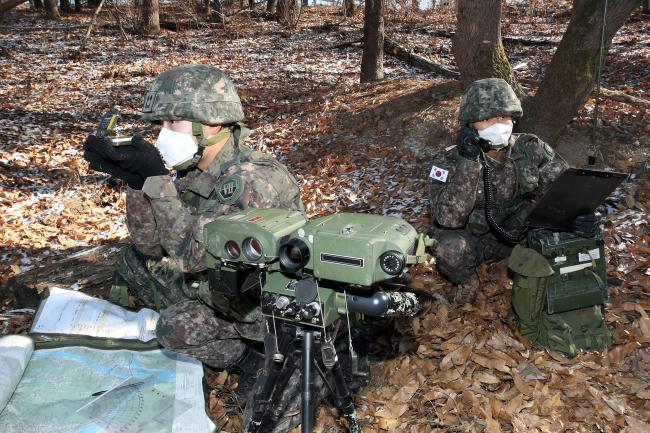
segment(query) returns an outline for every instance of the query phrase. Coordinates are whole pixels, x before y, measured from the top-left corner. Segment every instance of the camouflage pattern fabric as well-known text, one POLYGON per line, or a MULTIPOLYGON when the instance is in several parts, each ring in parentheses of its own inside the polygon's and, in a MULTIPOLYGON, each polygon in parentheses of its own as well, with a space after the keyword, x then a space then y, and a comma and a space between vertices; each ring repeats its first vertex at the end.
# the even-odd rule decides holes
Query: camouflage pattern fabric
POLYGON ((148 199, 141 190, 136 190, 131 188, 127 188, 126 199, 127 226, 133 242, 137 246, 137 250, 146 255, 162 257, 164 255, 164 251, 160 244, 159 233, 157 228, 154 214, 148 199))
POLYGON ((297 182, 280 163, 242 145, 236 151, 232 135, 220 152, 205 171, 194 170, 185 176, 174 181, 168 175, 148 178, 141 192, 127 188, 127 223, 135 247, 124 251, 117 270, 118 278, 150 306, 163 308, 156 336, 165 347, 180 353, 187 353, 216 368, 223 368, 240 356, 246 346, 242 339, 261 340, 264 331, 262 317, 258 307, 251 308, 249 303, 239 302, 214 293, 207 287, 205 273, 205 251, 203 243, 203 226, 217 217, 249 207, 274 207, 303 210, 297 182), (239 186, 229 201, 217 196, 219 185, 234 176, 240 181, 239 186), (240 163, 231 163, 238 154, 240 163))
MULTIPOLYGON (((157 176, 148 178, 145 182, 142 191, 148 199, 147 207, 138 212, 127 215, 130 232, 135 245, 139 248, 141 242, 150 248, 151 240, 157 238, 166 255, 172 258, 183 272, 197 272, 205 270, 205 248, 203 244, 203 226, 221 215, 232 213, 248 207, 266 208, 271 207, 302 210, 298 185, 295 180, 281 164, 270 158, 256 158, 257 154, 241 155, 241 165, 233 164, 224 169, 223 165, 231 161, 235 154, 232 136, 220 153, 205 171, 194 171, 175 183, 169 176, 157 176), (215 190, 222 181, 236 176, 241 184, 236 199, 225 203, 218 196, 215 190), (144 225, 142 219, 147 219, 149 214, 154 216, 154 224, 144 225)), ((130 188, 127 192, 127 205, 133 194, 130 188)))
MULTIPOLYGON (((272 412, 264 421, 260 427, 259 433, 285 433, 291 431, 301 423, 301 385, 300 352, 295 352, 290 355, 291 360, 286 360, 287 364, 291 363, 297 366, 290 375, 286 381, 279 381, 275 392, 271 399, 274 405, 272 412)), ((313 381, 311 386, 312 396, 312 406, 315 410, 327 396, 329 394, 329 390, 325 385, 320 375, 316 373, 312 375, 313 381)), ((244 414, 245 423, 251 416, 250 406, 246 406, 244 414)), ((254 392, 260 393, 262 382, 259 378, 255 385, 254 392)), ((320 364, 320 368, 328 374, 328 379, 333 385, 333 378, 331 373, 320 364)), ((261 378, 266 377, 262 374, 261 378)))
POLYGON ((488 78, 475 81, 467 88, 462 98, 460 106, 459 119, 461 126, 466 126, 474 122, 482 120, 486 120, 492 117, 509 115, 515 118, 520 118, 523 113, 520 102, 511 86, 505 80, 498 78, 488 78))
MULTIPOLYGON (((433 251, 442 274, 457 284, 466 282, 477 265, 486 260, 499 260, 507 256, 509 248, 492 235, 484 214, 483 167, 479 161, 471 161, 460 156, 457 149, 453 147, 437 155, 434 159, 434 166, 448 172, 445 181, 430 178, 430 198, 434 235, 438 241, 433 251)), ((506 152, 501 162, 487 157, 492 169, 492 181, 496 205, 492 212, 496 222, 509 231, 520 230, 535 200, 541 197, 550 185, 568 166, 548 145, 532 134, 513 134, 507 147, 500 152, 506 152)))
POLYGON ((183 274, 169 257, 158 257, 144 255, 131 245, 123 248, 117 262, 116 269, 116 285, 124 284, 136 295, 142 300, 147 307, 157 310, 170 306, 184 298, 188 290, 186 286, 183 274))
POLYGON ((495 236, 490 233, 478 236, 472 234, 470 230, 462 229, 452 230, 435 227, 433 233, 436 242, 433 249, 433 254, 436 258, 437 267, 440 273, 445 276, 454 284, 462 284, 469 281, 477 266, 484 261, 497 261, 508 257, 511 250, 509 246, 499 241, 495 236))
MULTIPOLYGON (((280 374, 274 391, 271 397, 272 407, 266 414, 258 431, 260 433, 286 433, 301 424, 301 391, 301 360, 302 352, 296 348, 287 354, 284 367, 280 374)), ((311 386, 312 407, 317 408, 331 393, 319 373, 313 371, 311 386)), ((345 375, 351 370, 351 360, 347 344, 346 336, 343 332, 336 340, 335 344, 338 358, 345 375)), ((329 383, 333 386, 335 385, 333 373, 324 366, 320 355, 317 350, 314 357, 314 370, 316 365, 324 372, 329 383)), ((267 373, 271 367, 270 358, 267 358, 264 372, 257 379, 254 386, 254 393, 261 393, 267 373)), ((264 340, 266 353, 272 353, 276 352, 275 339, 272 335, 268 334, 264 340)), ((244 411, 244 426, 252 419, 252 403, 250 399, 244 411)))
POLYGON ((244 117, 241 103, 234 85, 224 72, 216 68, 206 65, 185 65, 164 72, 156 78, 145 98, 141 115, 143 120, 152 122, 166 120, 186 120, 208 125, 230 124, 241 121, 244 117))
POLYGON ((116 271, 117 280, 127 285, 130 291, 141 299, 147 307, 162 311, 156 330, 157 337, 163 346, 176 352, 192 355, 214 368, 227 368, 240 356, 246 346, 242 339, 262 341, 265 330, 260 310, 243 300, 231 299, 223 295, 211 293, 206 284, 195 287, 191 276, 187 277, 169 257, 153 257, 142 254, 131 245, 123 249, 118 261, 116 271))
POLYGON ((185 299, 162 311, 156 329, 156 334, 159 341, 163 346, 173 351, 193 356, 210 366, 217 369, 225 369, 239 359, 246 347, 245 343, 232 322, 216 315, 214 310, 200 301, 192 299, 185 299))

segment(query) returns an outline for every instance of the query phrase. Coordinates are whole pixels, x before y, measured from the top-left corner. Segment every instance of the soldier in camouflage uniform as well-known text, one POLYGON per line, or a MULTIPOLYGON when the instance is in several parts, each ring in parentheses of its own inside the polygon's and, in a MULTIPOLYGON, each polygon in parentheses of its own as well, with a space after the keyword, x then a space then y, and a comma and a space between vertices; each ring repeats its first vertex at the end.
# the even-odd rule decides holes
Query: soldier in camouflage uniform
POLYGON ((108 173, 127 182, 128 186, 126 194, 127 222, 133 245, 124 250, 118 262, 112 297, 123 298, 127 287, 150 307, 162 310, 156 333, 160 343, 171 350, 195 356, 209 366, 240 373, 239 397, 243 406, 263 361, 263 355, 251 348, 264 337, 263 319, 256 300, 240 294, 248 288, 259 283, 258 275, 243 275, 223 272, 210 288, 206 275, 203 226, 219 216, 250 207, 303 210, 297 183, 284 166, 272 158, 252 150, 241 143, 250 131, 240 122, 244 117, 240 100, 232 81, 220 70, 206 65, 188 65, 165 71, 155 80, 145 98, 142 119, 163 125, 155 147, 135 135, 130 146, 113 147, 108 140, 90 136, 84 145, 85 157, 90 163, 90 168, 108 173), (170 176, 163 161, 176 171, 176 177, 170 176))
POLYGON ((546 189, 568 166, 547 144, 533 134, 511 134, 514 119, 522 117, 521 104, 511 87, 502 79, 491 78, 476 81, 469 86, 462 99, 459 116, 460 129, 456 145, 446 149, 435 157, 430 176, 430 198, 434 237, 437 242, 433 248, 439 271, 459 288, 454 295, 457 302, 470 302, 478 286, 475 269, 482 261, 506 259, 513 244, 499 236, 486 220, 483 175, 484 168, 480 159, 482 150, 478 142, 491 144, 485 151, 485 161, 492 169, 491 183, 493 188, 495 205, 492 211, 493 219, 502 227, 511 233, 521 232, 524 221, 534 201, 542 196, 546 189))

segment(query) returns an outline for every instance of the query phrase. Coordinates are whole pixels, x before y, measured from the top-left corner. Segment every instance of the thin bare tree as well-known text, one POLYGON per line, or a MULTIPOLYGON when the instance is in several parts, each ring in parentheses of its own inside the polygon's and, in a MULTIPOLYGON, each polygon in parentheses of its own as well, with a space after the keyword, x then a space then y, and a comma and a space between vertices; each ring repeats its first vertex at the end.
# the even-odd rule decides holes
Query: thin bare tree
POLYGON ((355 5, 354 0, 344 0, 343 3, 343 8, 344 14, 346 17, 350 17, 354 15, 355 11, 355 5))
POLYGON ((160 33, 159 9, 159 0, 136 0, 137 20, 136 29, 140 34, 151 35, 160 33))
POLYGON ((57 1, 55 0, 44 0, 44 3, 46 15, 47 18, 53 20, 60 20, 61 18, 57 5, 57 1))
POLYGON ((361 64, 361 82, 366 82, 383 79, 384 78, 383 57, 384 33, 384 22, 383 18, 384 10, 384 0, 365 0, 364 23, 364 45, 361 64))
POLYGON ((61 12, 66 13, 71 13, 72 11, 70 0, 60 0, 60 6, 61 12))

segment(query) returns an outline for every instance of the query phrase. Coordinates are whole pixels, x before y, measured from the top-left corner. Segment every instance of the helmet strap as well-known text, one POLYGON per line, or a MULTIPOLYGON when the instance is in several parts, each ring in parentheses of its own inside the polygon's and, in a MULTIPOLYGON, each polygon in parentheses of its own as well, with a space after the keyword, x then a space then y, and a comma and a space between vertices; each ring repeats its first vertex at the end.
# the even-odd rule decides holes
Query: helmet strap
POLYGON ((226 138, 230 136, 232 132, 230 127, 225 127, 220 131, 216 134, 209 138, 206 138, 203 133, 202 124, 193 121, 192 126, 192 130, 193 134, 197 139, 199 147, 202 153, 202 148, 210 146, 222 141, 226 138))
POLYGON ((224 128, 216 134, 209 138, 205 138, 203 131, 202 124, 197 122, 192 122, 192 133, 196 138, 198 143, 198 147, 197 151, 192 158, 181 165, 174 168, 178 170, 187 170, 197 165, 203 154, 204 149, 225 139, 231 135, 231 128, 224 128))
MULTIPOLYGON (((177 170, 187 170, 191 169, 197 165, 203 154, 205 148, 220 142, 230 137, 234 130, 238 133, 240 128, 238 124, 234 127, 229 125, 223 128, 216 134, 209 138, 205 138, 203 131, 202 124, 197 122, 192 122, 192 133, 196 138, 198 143, 198 147, 197 151, 191 159, 180 165, 173 167, 177 170)), ((235 153, 239 159, 239 134, 235 134, 234 141, 235 139, 235 153)))
POLYGON ((231 132, 232 130, 234 145, 235 157, 237 161, 237 164, 239 164, 241 159, 240 144, 241 130, 241 126, 238 122, 232 126, 231 132))

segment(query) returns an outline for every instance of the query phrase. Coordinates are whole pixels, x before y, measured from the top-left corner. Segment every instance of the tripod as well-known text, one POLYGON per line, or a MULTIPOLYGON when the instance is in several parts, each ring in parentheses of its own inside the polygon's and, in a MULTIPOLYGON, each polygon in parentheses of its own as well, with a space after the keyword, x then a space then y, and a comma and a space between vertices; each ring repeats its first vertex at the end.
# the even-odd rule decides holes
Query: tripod
POLYGON ((276 342, 276 353, 266 350, 267 361, 264 375, 258 379, 253 396, 246 409, 250 417, 245 429, 246 433, 261 433, 266 419, 273 418, 273 410, 294 371, 298 367, 295 354, 291 353, 295 343, 300 340, 301 404, 301 433, 312 433, 314 421, 314 395, 311 390, 315 371, 321 377, 333 398, 335 404, 347 419, 351 433, 362 433, 356 414, 351 395, 334 345, 330 342, 325 341, 321 333, 322 329, 308 327, 301 324, 283 323, 280 336, 269 334, 276 342), (320 346, 321 360, 326 370, 330 372, 334 382, 333 387, 316 358, 316 346, 320 346))

